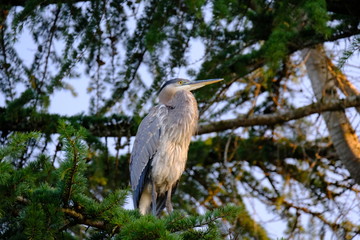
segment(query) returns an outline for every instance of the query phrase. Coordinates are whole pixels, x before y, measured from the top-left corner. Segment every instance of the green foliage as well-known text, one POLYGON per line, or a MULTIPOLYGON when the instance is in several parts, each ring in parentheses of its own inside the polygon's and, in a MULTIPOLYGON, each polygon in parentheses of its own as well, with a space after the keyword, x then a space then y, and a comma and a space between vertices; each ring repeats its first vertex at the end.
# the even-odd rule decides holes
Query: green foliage
POLYGON ((307 0, 298 2, 288 1, 278 1, 275 5, 274 21, 273 19, 274 26, 269 37, 263 46, 264 50, 265 58, 270 68, 269 71, 269 78, 273 78, 275 69, 278 69, 280 64, 287 55, 293 51, 293 44, 296 45, 296 42, 300 35, 311 34, 321 36, 326 40, 330 35, 331 31, 327 24, 329 20, 329 17, 326 8, 326 0, 307 0), (300 23, 306 19, 307 24, 303 25, 300 23))
POLYGON ((164 80, 186 74, 191 78, 198 79, 222 77, 226 80, 218 85, 211 85, 194 93, 199 103, 201 124, 228 118, 263 116, 293 109, 303 83, 303 71, 292 55, 305 48, 351 36, 350 45, 340 62, 342 64, 359 50, 359 21, 357 8, 351 9, 352 0, 336 5, 337 1, 314 0, 234 1, 217 0, 145 1, 130 0, 86 1, 5 1, 0 6, 0 193, 0 239, 75 239, 80 238, 101 239, 268 239, 271 234, 266 222, 258 221, 257 208, 259 203, 276 218, 282 218, 286 238, 321 238, 324 231, 351 237, 358 235, 358 223, 349 217, 356 211, 342 199, 356 199, 358 190, 337 158, 328 138, 321 138, 317 125, 303 120, 291 121, 279 126, 250 126, 201 137, 191 144, 187 166, 174 197, 175 212, 159 219, 122 208, 128 196, 128 168, 131 143, 141 119, 155 102, 155 95, 164 80), (68 91, 74 96, 86 89, 90 100, 89 115, 64 116, 48 113, 54 95, 61 91, 68 91), (81 81, 82 89, 75 89, 72 82, 81 81), (310 227, 303 224, 304 218, 311 221, 310 227), (23 42, 30 43, 23 49, 23 42), (199 216, 199 210, 207 212, 199 216), (193 53, 199 53, 194 60, 193 53))
POLYGON ((60 136, 64 154, 63 158, 59 163, 59 167, 55 167, 48 156, 40 155, 32 160, 27 160, 21 167, 15 164, 31 140, 38 138, 38 133, 16 134, 10 139, 8 144, 0 149, 0 169, 2 173, 0 180, 0 194, 7 197, 0 200, 0 238, 13 239, 21 238, 42 239, 56 239, 60 236, 68 238, 79 231, 85 236, 94 239, 113 236, 118 239, 219 239, 220 233, 216 221, 221 218, 231 220, 242 210, 233 206, 229 206, 208 212, 204 215, 186 216, 179 212, 174 213, 160 219, 150 215, 142 216, 136 211, 124 210, 124 205, 128 194, 127 190, 117 190, 104 195, 100 202, 88 187, 88 182, 85 177, 88 170, 86 160, 88 149, 84 140, 87 133, 83 128, 77 130, 64 122, 59 122, 60 136), (91 231, 84 231, 79 228, 81 224, 91 227, 91 231))
POLYGON ((138 219, 130 224, 118 235, 119 239, 197 239, 222 239, 218 224, 216 224, 216 220, 220 218, 225 218, 231 222, 242 210, 241 208, 232 206, 225 206, 225 207, 210 211, 202 215, 185 216, 183 213, 176 211, 169 215, 160 219, 157 219, 150 215, 138 219))
POLYGON ((359 36, 355 36, 357 37, 354 37, 354 41, 352 41, 350 47, 344 51, 342 56, 341 57, 339 61, 339 68, 342 68, 346 62, 350 57, 354 55, 354 53, 358 52, 360 49, 360 38, 359 36))
POLYGON ((79 131, 75 131, 75 129, 70 127, 66 127, 66 124, 64 122, 60 122, 60 127, 61 141, 64 146, 64 150, 66 154, 65 159, 62 163, 59 169, 59 173, 58 177, 60 181, 58 187, 61 197, 63 206, 68 207, 71 199, 77 195, 85 192, 86 188, 86 180, 83 175, 83 174, 86 169, 86 165, 85 161, 86 151, 85 143, 83 141, 86 132, 82 127, 79 131))
POLYGON ((317 0, 315 1, 305 1, 303 7, 304 5, 304 12, 308 14, 309 20, 309 25, 306 26, 307 29, 313 31, 317 34, 322 34, 327 38, 329 37, 331 33, 331 29, 329 28, 327 23, 330 19, 330 18, 327 11, 326 6, 327 5, 325 0, 317 0))
POLYGON ((9 162, 14 162, 18 160, 26 149, 28 142, 28 141, 35 140, 39 137, 39 133, 37 133, 33 132, 33 133, 26 134, 22 133, 16 133, 12 136, 11 136, 9 140, 9 144, 5 147, 0 148, 0 161, 4 163, 9 162))

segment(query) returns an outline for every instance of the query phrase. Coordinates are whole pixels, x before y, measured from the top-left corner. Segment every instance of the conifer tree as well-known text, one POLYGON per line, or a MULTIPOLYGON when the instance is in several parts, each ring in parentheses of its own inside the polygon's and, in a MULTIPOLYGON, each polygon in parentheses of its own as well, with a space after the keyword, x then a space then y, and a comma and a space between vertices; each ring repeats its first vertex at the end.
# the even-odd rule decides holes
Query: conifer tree
MULTIPOLYGON (((360 106, 360 99, 352 82, 352 62, 358 53, 360 10, 357 0, 273 0, 226 1, 222 0, 166 0, 48 1, 2 0, 0 4, 0 195, 0 238, 7 239, 110 239, 271 239, 278 225, 283 232, 276 236, 288 239, 319 239, 331 236, 342 239, 356 238, 359 234, 359 224, 354 216, 360 211, 358 201, 359 188, 355 171, 343 164, 320 117, 340 110, 349 119, 354 131, 358 131, 358 113, 349 108, 360 106), (156 102, 156 92, 163 81, 184 75, 192 79, 224 78, 224 85, 211 86, 196 93, 200 112, 200 124, 190 148, 188 162, 174 198, 175 213, 157 218, 151 216, 140 216, 137 211, 128 209, 129 183, 128 162, 133 137, 142 118, 156 102), (330 87, 319 91, 328 97, 315 100, 302 63, 308 59, 298 53, 320 45, 326 45, 323 57, 330 87), (52 112, 55 96, 64 91, 75 96, 82 91, 87 91, 89 108, 87 112, 68 116, 52 112), (340 45, 340 51, 333 50, 340 45)), ((70 109, 83 103, 75 102, 66 107, 70 109)))
POLYGON ((62 121, 59 125, 63 157, 58 167, 54 167, 50 157, 43 154, 38 155, 35 159, 26 159, 19 165, 19 160, 31 141, 38 141, 40 135, 36 133, 17 133, 10 138, 8 144, 0 149, 0 167, 2 174, 0 185, 0 191, 4 198, 0 201, 1 213, 1 223, 0 239, 70 239, 77 238, 106 239, 110 238, 119 239, 221 239, 221 233, 217 219, 232 220, 243 209, 233 206, 227 206, 214 210, 203 215, 197 215, 189 216, 179 211, 160 219, 150 215, 142 216, 136 210, 127 210, 123 208, 128 193, 126 189, 113 191, 101 199, 90 190, 89 184, 85 176, 88 171, 86 161, 89 153, 85 142, 86 130, 82 128, 76 130, 62 121))

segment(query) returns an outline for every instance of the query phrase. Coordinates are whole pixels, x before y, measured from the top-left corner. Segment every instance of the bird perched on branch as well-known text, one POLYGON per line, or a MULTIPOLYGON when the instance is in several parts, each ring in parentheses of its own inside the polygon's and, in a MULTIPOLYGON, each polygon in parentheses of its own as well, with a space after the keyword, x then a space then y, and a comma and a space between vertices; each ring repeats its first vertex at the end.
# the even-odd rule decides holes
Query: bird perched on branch
POLYGON ((197 103, 191 91, 216 82, 222 81, 224 79, 215 79, 196 81, 193 82, 185 79, 177 79, 166 81, 160 89, 158 95, 160 104, 152 108, 149 113, 143 120, 138 129, 131 156, 130 165, 130 177, 133 194, 134 207, 139 209, 141 214, 151 213, 158 216, 165 206, 169 214, 172 210, 171 197, 184 170, 187 159, 189 145, 192 136, 197 129, 198 119, 198 110, 197 103))

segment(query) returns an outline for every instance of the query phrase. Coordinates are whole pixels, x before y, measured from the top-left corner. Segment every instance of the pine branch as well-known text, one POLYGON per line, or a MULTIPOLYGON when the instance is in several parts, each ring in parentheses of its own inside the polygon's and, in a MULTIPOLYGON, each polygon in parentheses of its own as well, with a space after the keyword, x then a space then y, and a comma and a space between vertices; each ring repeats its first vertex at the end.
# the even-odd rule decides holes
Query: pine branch
MULTIPOLYGON (((61 211, 67 215, 73 218, 77 224, 84 224, 84 225, 96 228, 103 230, 106 230, 114 228, 115 227, 111 225, 113 224, 106 223, 105 221, 100 220, 96 220, 90 219, 86 217, 82 214, 72 209, 66 208, 62 208, 61 211)), ((119 231, 118 227, 116 231, 116 232, 119 231)))
POLYGON ((77 132, 73 127, 69 126, 64 122, 60 122, 59 126, 60 128, 61 137, 63 140, 65 145, 66 159, 60 166, 60 174, 63 176, 64 180, 62 180, 60 185, 62 192, 62 201, 65 207, 68 207, 69 201, 75 193, 82 193, 84 189, 85 182, 83 176, 86 166, 84 160, 86 153, 86 148, 82 140, 85 134, 83 127, 77 132))
MULTIPOLYGON (((83 224, 87 226, 96 228, 102 230, 106 230, 113 229, 114 234, 115 233, 119 232, 119 228, 117 227, 113 224, 108 223, 102 220, 95 220, 86 216, 83 214, 73 209, 67 208, 61 208, 61 212, 74 219, 74 222, 70 225, 83 224)), ((19 196, 16 198, 16 202, 25 205, 29 205, 30 201, 22 196, 19 196)), ((66 229, 68 225, 67 225, 58 231, 61 231, 66 229)))
POLYGON ((197 216, 184 216, 179 212, 174 212, 165 219, 167 225, 167 229, 171 232, 178 232, 185 231, 192 228, 202 227, 212 223, 221 218, 227 218, 235 217, 239 212, 243 210, 241 207, 227 205, 223 207, 207 212, 203 215, 197 216))
POLYGON ((37 131, 48 134, 59 133, 58 122, 61 120, 68 122, 75 127, 81 126, 88 130, 92 135, 102 137, 109 137, 120 136, 135 135, 137 126, 129 117, 118 115, 112 115, 108 117, 87 116, 81 115, 75 115, 70 117, 57 114, 52 114, 35 112, 31 109, 23 108, 0 108, 0 131, 5 132, 10 132, 14 131, 21 132, 26 132, 37 131))
MULTIPOLYGON (((61 212, 65 213, 68 216, 73 218, 76 224, 83 224, 85 225, 103 230, 113 229, 114 227, 113 225, 101 220, 95 220, 88 218, 84 215, 83 214, 78 212, 73 209, 67 208, 61 208, 61 212)), ((29 200, 19 195, 16 199, 17 202, 21 204, 28 205, 30 204, 29 200)), ((116 233, 120 230, 117 228, 116 233)))
MULTIPOLYGON (((6 109, 0 107, 0 131, 4 132, 15 131, 24 132, 35 131, 44 132, 48 134, 58 133, 57 122, 61 119, 71 122, 72 125, 81 126, 88 130, 92 135, 100 137, 117 137, 127 135, 135 136, 138 125, 138 121, 131 121, 129 117, 113 115, 109 117, 97 117, 78 115, 70 117, 53 114, 40 113, 32 114, 25 109, 21 109, 21 114, 8 114, 6 109)), ((360 96, 350 96, 343 99, 338 99, 326 100, 310 104, 303 107, 271 114, 267 114, 248 117, 244 115, 234 119, 224 120, 200 125, 196 134, 199 135, 215 132, 220 132, 225 130, 251 126, 262 125, 271 126, 312 115, 328 111, 341 111, 351 107, 360 107, 360 96)))
POLYGON ((72 146, 73 148, 73 156, 74 156, 72 160, 72 167, 71 167, 69 175, 67 177, 64 189, 65 191, 63 194, 63 202, 65 206, 67 206, 71 195, 74 183, 75 175, 77 171, 78 165, 79 160, 76 147, 72 146))

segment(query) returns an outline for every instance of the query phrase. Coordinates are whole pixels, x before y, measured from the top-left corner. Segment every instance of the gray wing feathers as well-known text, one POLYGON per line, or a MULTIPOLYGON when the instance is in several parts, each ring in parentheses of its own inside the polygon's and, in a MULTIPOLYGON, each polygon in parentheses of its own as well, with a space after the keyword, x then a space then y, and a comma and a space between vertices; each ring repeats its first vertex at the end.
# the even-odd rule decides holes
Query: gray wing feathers
POLYGON ((133 191, 138 190, 139 186, 142 188, 143 183, 139 182, 142 174, 147 174, 143 172, 149 162, 156 152, 159 143, 161 128, 162 116, 166 116, 167 108, 164 106, 157 106, 152 108, 149 114, 144 118, 139 127, 137 133, 132 152, 131 156, 130 165, 130 169, 131 183, 133 191))

